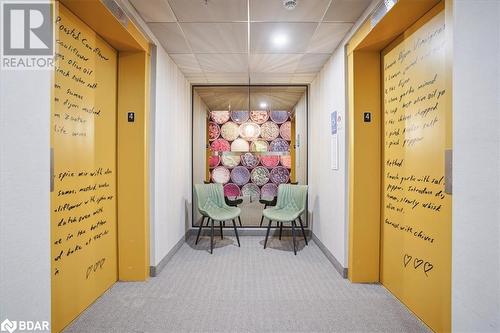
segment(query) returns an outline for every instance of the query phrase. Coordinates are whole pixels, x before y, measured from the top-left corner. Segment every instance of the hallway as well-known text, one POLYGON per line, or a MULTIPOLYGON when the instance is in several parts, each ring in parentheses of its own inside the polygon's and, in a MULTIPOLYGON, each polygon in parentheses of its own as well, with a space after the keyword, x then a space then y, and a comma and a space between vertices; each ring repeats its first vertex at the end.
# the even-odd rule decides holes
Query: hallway
POLYGON ((272 238, 266 251, 262 249, 263 237, 247 236, 240 238, 242 247, 238 249, 234 237, 217 238, 213 256, 209 254, 209 236, 200 238, 200 243, 195 247, 193 236, 183 245, 159 275, 144 282, 118 282, 74 321, 64 332, 122 332, 298 332, 428 332, 427 328, 394 297, 380 285, 368 284, 353 284, 340 276, 315 243, 311 241, 307 247, 301 239, 298 255, 293 256, 290 239, 284 238, 281 242, 276 238, 272 238))

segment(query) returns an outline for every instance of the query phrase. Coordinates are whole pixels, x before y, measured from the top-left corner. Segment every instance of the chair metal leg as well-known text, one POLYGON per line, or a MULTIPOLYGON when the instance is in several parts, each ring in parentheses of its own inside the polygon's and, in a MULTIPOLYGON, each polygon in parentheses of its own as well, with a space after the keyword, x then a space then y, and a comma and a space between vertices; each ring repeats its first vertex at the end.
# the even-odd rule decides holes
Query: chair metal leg
POLYGON ((222 240, 223 238, 223 221, 220 221, 220 236, 222 240))
POLYGON ((272 220, 270 220, 268 226, 265 239, 264 248, 265 249, 266 249, 268 238, 270 231, 272 220))
POLYGON ((243 227, 241 220, 241 218, 242 217, 238 216, 239 225, 242 227, 243 227))
POLYGON ((235 220, 234 219, 232 220, 235 233, 236 238, 237 238, 238 245, 240 248, 240 242, 237 230, 237 228, 235 220))
MULTIPOLYGON (((262 227, 263 222, 264 218, 264 215, 262 215, 260 223, 260 227, 262 227)), ((267 205, 265 205, 264 209, 268 208, 267 207, 267 205)))
POLYGON ((198 229, 197 237, 195 243, 196 246, 198 243, 201 232, 205 218, 208 218, 205 216, 203 216, 199 226, 199 231, 198 229))
POLYGON ((291 225, 292 229, 292 237, 294 253, 295 255, 297 254, 296 251, 295 233, 295 221, 293 221, 291 222, 292 226, 291 225))
POLYGON ((279 232, 279 240, 283 239, 282 238, 282 234, 283 222, 280 222, 279 225, 279 229, 280 227, 279 232))
POLYGON ((210 253, 213 254, 214 237, 214 221, 215 220, 211 219, 211 249, 210 253))
POLYGON ((304 228, 303 223, 300 216, 298 217, 300 225, 302 232, 305 242, 305 243, 307 247, 308 243, 304 228))

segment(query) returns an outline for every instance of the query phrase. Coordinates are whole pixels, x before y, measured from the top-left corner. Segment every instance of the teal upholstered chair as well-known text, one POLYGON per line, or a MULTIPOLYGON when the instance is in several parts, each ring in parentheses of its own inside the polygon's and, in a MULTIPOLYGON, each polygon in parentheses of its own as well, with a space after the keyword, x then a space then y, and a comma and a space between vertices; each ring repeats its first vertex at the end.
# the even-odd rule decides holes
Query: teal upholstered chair
MULTIPOLYGON (((195 184, 195 191, 197 199, 198 209, 201 215, 208 218, 207 225, 211 222, 211 253, 213 253, 214 237, 214 222, 219 220, 220 224, 221 237, 222 237, 223 223, 226 221, 232 220, 233 225, 238 244, 240 247, 240 243, 235 220, 241 214, 241 209, 237 207, 230 207, 225 202, 222 184, 195 184)), ((204 223, 200 223, 196 243, 197 245, 203 224, 204 223)))
POLYGON ((307 185, 301 185, 281 184, 278 189, 277 203, 275 207, 264 209, 263 214, 269 221, 264 245, 264 249, 266 248, 272 221, 280 222, 280 238, 281 240, 282 227, 284 222, 290 222, 291 224, 294 253, 296 256, 296 245, 295 236, 296 220, 298 219, 306 245, 308 244, 303 225, 301 215, 305 210, 306 206, 307 190, 307 185))

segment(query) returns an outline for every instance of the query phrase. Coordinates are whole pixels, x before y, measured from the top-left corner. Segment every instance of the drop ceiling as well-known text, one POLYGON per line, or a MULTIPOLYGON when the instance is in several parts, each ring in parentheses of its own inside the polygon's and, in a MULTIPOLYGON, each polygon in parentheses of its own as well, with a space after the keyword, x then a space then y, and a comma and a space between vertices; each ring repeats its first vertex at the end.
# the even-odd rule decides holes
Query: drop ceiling
POLYGON ((296 9, 288 10, 283 7, 283 0, 129 0, 168 53, 190 82, 219 84, 310 83, 329 58, 331 54, 372 0, 297 0, 296 9))
POLYGON ((263 109, 286 110, 293 110, 294 106, 298 103, 306 91, 305 86, 290 86, 286 87, 280 86, 254 86, 250 87, 232 86, 226 86, 218 87, 208 86, 206 87, 196 87, 195 91, 207 106, 209 110, 256 110, 263 109))

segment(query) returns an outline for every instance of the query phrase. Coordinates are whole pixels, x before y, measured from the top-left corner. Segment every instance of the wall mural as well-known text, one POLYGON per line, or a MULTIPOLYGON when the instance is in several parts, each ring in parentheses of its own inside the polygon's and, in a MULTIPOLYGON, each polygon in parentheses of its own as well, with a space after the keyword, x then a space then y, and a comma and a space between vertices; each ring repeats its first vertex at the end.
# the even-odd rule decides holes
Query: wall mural
POLYGON ((208 135, 209 147, 208 162, 210 182, 223 184, 225 195, 229 197, 243 196, 258 197, 273 197, 277 195, 278 184, 290 183, 291 176, 292 162, 290 153, 292 145, 292 128, 293 124, 290 112, 286 110, 274 110, 270 111, 260 110, 250 112, 245 110, 229 111, 211 111, 208 123, 208 135))

